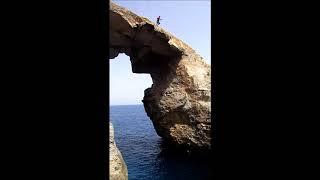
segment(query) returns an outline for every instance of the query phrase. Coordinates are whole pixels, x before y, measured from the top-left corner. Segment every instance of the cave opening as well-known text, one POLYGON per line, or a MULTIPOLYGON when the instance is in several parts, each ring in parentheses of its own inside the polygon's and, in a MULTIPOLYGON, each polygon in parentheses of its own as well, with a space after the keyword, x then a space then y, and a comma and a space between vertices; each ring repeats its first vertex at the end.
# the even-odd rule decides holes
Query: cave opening
POLYGON ((114 133, 115 142, 122 155, 124 161, 128 169, 128 176, 134 178, 136 174, 140 174, 141 172, 140 166, 136 166, 137 163, 142 164, 145 166, 151 166, 153 163, 158 161, 154 154, 160 154, 160 144, 162 140, 157 134, 150 119, 149 119, 142 103, 144 96, 144 91, 152 86, 153 82, 150 73, 134 73, 130 57, 123 53, 119 53, 117 57, 109 60, 110 68, 110 82, 110 107, 109 105, 110 113, 110 120, 112 123, 115 130, 114 133), (144 159, 148 159, 148 161, 144 163, 144 159))
POLYGON ((110 60, 110 105, 133 105, 142 104, 142 100, 144 95, 144 90, 151 87, 152 83, 152 80, 149 73, 132 73, 132 66, 128 56, 124 54, 120 54, 114 59, 110 60))

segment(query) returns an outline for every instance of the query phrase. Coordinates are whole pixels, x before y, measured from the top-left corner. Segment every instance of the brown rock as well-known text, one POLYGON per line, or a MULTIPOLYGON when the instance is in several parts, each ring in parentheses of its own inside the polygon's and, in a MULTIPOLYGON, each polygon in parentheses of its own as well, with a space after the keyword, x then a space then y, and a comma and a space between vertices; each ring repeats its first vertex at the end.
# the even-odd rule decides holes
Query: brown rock
POLYGON ((110 180, 128 180, 128 173, 126 165, 124 161, 120 152, 116 146, 116 144, 114 140, 114 130, 112 125, 110 121, 110 127, 109 131, 110 134, 109 139, 110 137, 109 152, 109 174, 110 180))
POLYGON ((133 73, 148 73, 152 76, 153 83, 152 87, 145 90, 145 94, 143 101, 146 112, 152 121, 158 135, 176 145, 185 146, 196 149, 211 149, 211 142, 211 75, 210 65, 206 64, 201 56, 200 56, 189 46, 149 20, 133 13, 128 10, 113 3, 110 3, 110 45, 111 59, 115 58, 119 53, 124 53, 129 56, 132 66, 133 73))

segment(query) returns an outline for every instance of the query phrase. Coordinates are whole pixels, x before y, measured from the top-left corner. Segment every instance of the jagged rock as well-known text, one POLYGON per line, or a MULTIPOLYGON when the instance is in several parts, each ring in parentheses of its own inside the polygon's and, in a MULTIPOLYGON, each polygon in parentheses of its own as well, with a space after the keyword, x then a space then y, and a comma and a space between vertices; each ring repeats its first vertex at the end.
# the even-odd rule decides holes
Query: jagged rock
POLYGON ((211 74, 210 65, 206 64, 201 56, 200 56, 191 48, 183 42, 164 30, 159 26, 147 19, 139 16, 122 7, 111 2, 109 11, 110 21, 110 59, 114 58, 120 53, 124 53, 129 56, 132 66, 133 73, 149 73, 153 81, 152 87, 145 90, 143 101, 145 109, 153 124, 158 135, 175 145, 197 149, 211 149, 211 74))
POLYGON ((114 130, 112 125, 110 121, 109 138, 110 138, 109 151, 109 169, 110 173, 109 174, 110 180, 128 180, 128 173, 126 165, 124 161, 120 152, 116 146, 116 144, 114 138, 114 130))

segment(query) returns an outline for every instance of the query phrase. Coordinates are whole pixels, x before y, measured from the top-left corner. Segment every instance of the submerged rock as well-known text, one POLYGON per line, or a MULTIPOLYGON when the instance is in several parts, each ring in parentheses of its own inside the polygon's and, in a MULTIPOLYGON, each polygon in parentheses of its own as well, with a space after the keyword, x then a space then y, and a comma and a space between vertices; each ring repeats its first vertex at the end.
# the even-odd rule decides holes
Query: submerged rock
POLYGON ((133 73, 149 73, 153 81, 152 87, 145 90, 143 101, 146 112, 152 121, 155 129, 158 135, 176 145, 182 147, 188 147, 192 149, 211 149, 211 72, 210 65, 206 64, 202 57, 186 44, 146 18, 138 16, 130 11, 111 2, 109 11, 110 21, 110 59, 115 58, 120 53, 124 53, 129 56, 132 66, 133 73))
POLYGON ((109 126, 110 126, 109 131, 110 135, 109 153, 109 179, 112 180, 128 180, 128 173, 126 165, 124 161, 120 152, 116 146, 116 144, 114 138, 114 130, 112 125, 110 121, 109 126))

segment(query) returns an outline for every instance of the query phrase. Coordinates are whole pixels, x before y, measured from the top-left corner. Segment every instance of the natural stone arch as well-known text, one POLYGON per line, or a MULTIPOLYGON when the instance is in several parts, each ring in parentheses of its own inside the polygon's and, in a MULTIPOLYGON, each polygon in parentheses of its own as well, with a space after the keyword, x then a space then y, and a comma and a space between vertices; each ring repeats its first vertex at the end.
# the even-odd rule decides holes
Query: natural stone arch
POLYGON ((110 20, 110 55, 109 60, 117 57, 119 53, 124 53, 130 57, 133 73, 150 73, 153 82, 152 87, 145 90, 143 101, 146 112, 152 121, 158 135, 175 145, 197 149, 211 149, 211 75, 210 66, 204 62, 202 57, 186 44, 150 21, 133 13, 128 10, 111 2, 109 14, 110 20))

